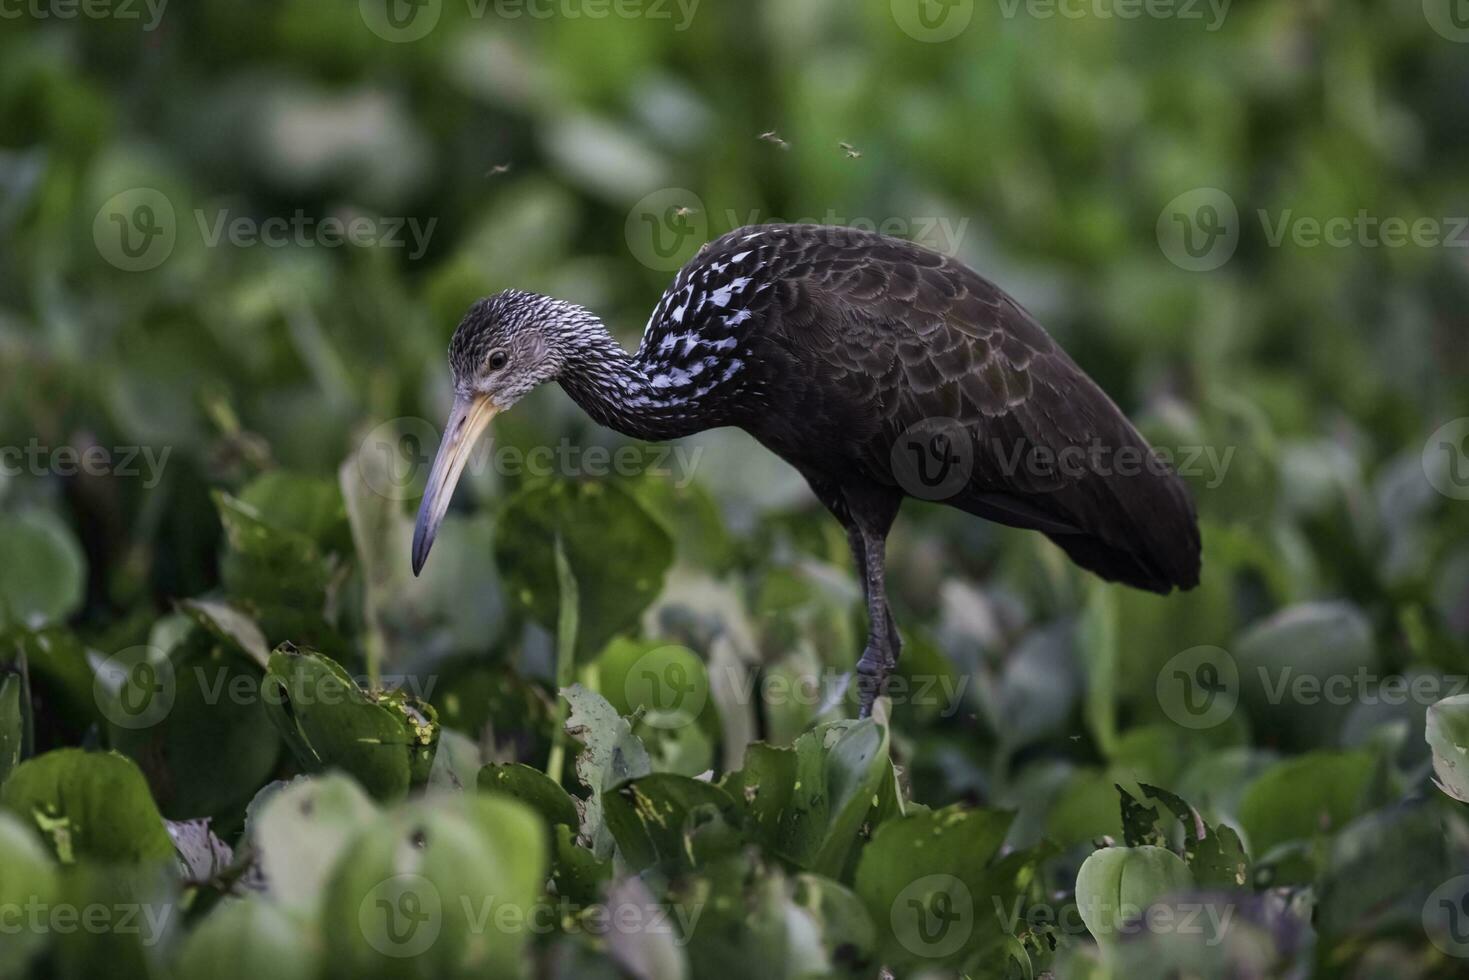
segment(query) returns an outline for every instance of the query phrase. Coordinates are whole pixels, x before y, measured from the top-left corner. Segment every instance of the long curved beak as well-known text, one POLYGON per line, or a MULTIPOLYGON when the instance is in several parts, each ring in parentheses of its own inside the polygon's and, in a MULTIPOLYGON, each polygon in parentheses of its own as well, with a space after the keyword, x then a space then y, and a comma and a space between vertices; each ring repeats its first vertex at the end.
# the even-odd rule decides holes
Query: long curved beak
POLYGON ((500 409, 485 395, 456 396, 428 480, 415 527, 412 549, 412 564, 415 577, 419 574, 426 561, 439 528, 451 502, 454 490, 480 436, 500 409))

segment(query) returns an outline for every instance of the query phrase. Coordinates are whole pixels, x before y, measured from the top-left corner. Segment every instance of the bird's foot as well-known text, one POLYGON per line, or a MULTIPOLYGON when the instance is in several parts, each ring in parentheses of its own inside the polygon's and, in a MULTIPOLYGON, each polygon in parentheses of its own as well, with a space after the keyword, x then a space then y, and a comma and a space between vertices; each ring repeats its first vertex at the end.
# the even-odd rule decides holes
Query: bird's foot
POLYGON ((856 665, 855 671, 859 697, 859 718, 868 718, 871 714, 873 705, 884 689, 888 677, 894 666, 893 660, 880 646, 869 644, 856 665))

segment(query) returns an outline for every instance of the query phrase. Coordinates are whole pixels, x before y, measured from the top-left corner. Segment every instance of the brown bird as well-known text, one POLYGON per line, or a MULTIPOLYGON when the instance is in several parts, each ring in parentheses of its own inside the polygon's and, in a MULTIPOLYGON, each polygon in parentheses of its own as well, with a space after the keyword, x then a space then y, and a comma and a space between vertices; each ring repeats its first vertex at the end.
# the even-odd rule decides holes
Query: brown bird
POLYGON ((622 350, 596 315, 579 306, 526 292, 508 291, 475 303, 456 330, 448 351, 456 398, 427 485, 412 546, 415 574, 422 568, 472 446, 493 417, 542 383, 554 380, 596 421, 634 438, 665 441, 719 426, 739 426, 801 472, 819 499, 844 526, 864 587, 870 634, 856 667, 860 712, 865 717, 897 661, 901 645, 886 596, 885 540, 905 497, 939 501, 985 519, 1046 534, 1076 563, 1104 578, 1161 593, 1198 584, 1200 541, 1193 504, 1181 480, 1157 458, 1123 413, 1014 299, 960 262, 915 244, 856 229, 811 225, 769 225, 738 229, 711 243, 679 272, 654 311, 636 354, 622 350))

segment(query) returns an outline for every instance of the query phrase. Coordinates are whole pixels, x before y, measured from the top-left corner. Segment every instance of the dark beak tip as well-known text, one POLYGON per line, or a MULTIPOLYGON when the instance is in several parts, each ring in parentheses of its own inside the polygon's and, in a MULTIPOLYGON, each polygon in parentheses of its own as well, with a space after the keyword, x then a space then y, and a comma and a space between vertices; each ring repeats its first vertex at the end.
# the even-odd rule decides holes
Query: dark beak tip
POLYGON ((418 577, 426 563, 432 544, 432 537, 420 527, 415 530, 411 553, 411 563, 414 576, 418 577))

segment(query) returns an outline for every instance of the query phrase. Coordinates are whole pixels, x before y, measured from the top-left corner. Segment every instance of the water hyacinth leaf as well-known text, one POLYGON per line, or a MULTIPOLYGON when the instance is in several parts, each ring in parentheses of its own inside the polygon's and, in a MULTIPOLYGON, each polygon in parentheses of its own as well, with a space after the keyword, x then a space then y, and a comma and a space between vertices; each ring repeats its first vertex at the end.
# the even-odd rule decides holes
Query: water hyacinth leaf
POLYGON ((1439 829, 1442 817, 1428 801, 1415 801, 1366 813, 1347 825, 1331 840, 1325 868, 1315 884, 1317 896, 1312 921, 1319 934, 1328 941, 1342 941, 1354 933, 1369 932, 1391 921, 1404 910, 1420 911, 1429 892, 1447 877, 1452 877, 1453 857, 1439 829))
MULTIPOLYGON (((808 869, 845 881, 848 862, 862 825, 869 812, 878 803, 879 791, 892 769, 888 754, 888 729, 870 719, 865 719, 845 728, 827 751, 822 774, 823 798, 806 797, 811 814, 825 808, 827 816, 824 838, 808 869)), ((799 801, 806 791, 804 783, 796 788, 795 795, 799 801)))
POLYGON ((272 653, 264 687, 267 713, 306 772, 318 772, 334 767, 348 772, 377 799, 388 799, 405 795, 410 788, 428 781, 440 731, 432 706, 400 692, 365 692, 338 664, 322 654, 284 644, 272 653))
POLYGON ((258 476, 242 489, 239 495, 240 501, 256 510, 271 526, 301 534, 318 544, 325 551, 344 551, 350 549, 347 513, 341 491, 333 481, 275 469, 258 476))
POLYGON ((322 918, 327 976, 354 980, 368 975, 428 980, 524 976, 527 959, 522 953, 532 936, 532 916, 543 889, 547 868, 548 835, 539 816, 526 805, 508 798, 469 794, 406 803, 378 818, 352 840, 338 862, 326 889, 322 918))
MULTIPOLYGON (((34 830, 16 815, 0 810, 0 903, 0 909, 20 911, 31 904, 44 908, 56 903, 61 888, 54 859, 34 830)), ((7 923, 5 942, 0 943, 0 976, 24 976, 27 962, 45 946, 47 939, 45 931, 15 928, 13 923, 7 923)))
POLYGON ((228 602, 217 600, 192 599, 179 602, 179 607, 197 623, 215 636, 252 660, 262 669, 267 668, 270 650, 265 636, 253 618, 228 602))
POLYGON ((212 494, 224 531, 227 547, 220 559, 220 575, 229 594, 265 605, 276 605, 315 611, 323 606, 333 565, 313 539, 300 531, 272 525, 258 509, 241 499, 216 489, 212 494))
POLYGON ((583 748, 576 758, 575 767, 578 778, 590 792, 590 797, 577 803, 581 812, 580 839, 600 860, 609 857, 614 843, 603 817, 603 797, 605 792, 626 781, 650 774, 652 769, 647 750, 625 719, 620 716, 605 698, 579 684, 575 684, 561 692, 571 709, 565 724, 567 733, 582 743, 583 748))
POLYGON ((477 783, 479 790, 486 793, 500 793, 516 798, 538 812, 549 825, 563 825, 576 829, 580 820, 575 802, 564 789, 539 770, 523 764, 487 765, 479 771, 477 783))
POLYGON ((720 784, 744 811, 743 824, 747 833, 772 854, 784 854, 781 845, 782 822, 789 810, 789 805, 796 781, 797 753, 794 749, 774 747, 764 743, 753 743, 747 748, 743 767, 725 775, 720 784))
POLYGON ((1082 865, 1078 873, 1075 891, 1078 912, 1091 934, 1105 950, 1115 944, 1119 931, 1135 920, 1155 901, 1165 896, 1190 890, 1194 885, 1193 878, 1183 860, 1166 848, 1150 845, 1135 847, 1108 847, 1093 852, 1082 865))
POLYGON ((1148 914, 1151 927, 1130 928, 1120 942, 1109 943, 1110 977, 1172 977, 1311 976, 1310 953, 1312 936, 1308 916, 1290 908, 1279 894, 1199 890, 1165 896, 1153 903, 1148 914))
POLYGON ((1362 810, 1377 763, 1371 752, 1331 752, 1321 751, 1281 761, 1270 767, 1249 785, 1240 803, 1239 818, 1252 852, 1262 861, 1273 847, 1292 841, 1305 840, 1336 831, 1362 810))
POLYGON ((1439 701, 1428 708, 1425 738, 1431 749, 1436 784, 1444 793, 1461 802, 1469 802, 1469 694, 1459 694, 1439 701))
POLYGON ((67 869, 62 878, 62 892, 57 905, 93 915, 94 926, 55 932, 54 953, 58 977, 105 977, 123 980, 153 980, 166 974, 166 954, 185 925, 179 884, 174 869, 163 865, 141 865, 88 861, 67 869), (105 910, 104 928, 95 928, 97 912, 88 910, 105 910))
POLYGON ((48 628, 43 630, 15 629, 0 638, 0 660, 13 666, 25 661, 35 739, 34 751, 60 744, 77 744, 90 727, 104 721, 94 694, 94 678, 87 651, 75 634, 63 628, 48 628))
POLYGON ((1228 825, 1213 827, 1206 823, 1197 810, 1180 797, 1163 789, 1143 783, 1139 784, 1142 796, 1135 798, 1121 786, 1116 787, 1120 795, 1125 840, 1128 846, 1147 844, 1167 846, 1170 840, 1169 821, 1162 819, 1165 812, 1172 815, 1182 828, 1184 856, 1196 883, 1201 887, 1241 888, 1249 881, 1249 861, 1238 834, 1228 825))
POLYGON ((252 806, 247 833, 272 899, 305 914, 314 916, 325 884, 337 860, 356 833, 372 822, 378 812, 372 801, 352 779, 337 773, 299 779, 267 788, 252 806))
POLYGON ((801 736, 789 750, 757 743, 749 747, 743 769, 727 775, 720 785, 742 808, 748 832, 771 852, 801 868, 844 881, 851 873, 850 861, 862 826, 875 808, 891 800, 892 765, 888 755, 888 729, 869 720, 828 724, 801 736))
POLYGON ((134 760, 145 775, 162 814, 174 820, 219 816, 246 803, 274 772, 282 754, 282 740, 270 722, 262 694, 260 667, 229 641, 220 641, 200 628, 167 655, 149 647, 130 649, 146 659, 126 661, 119 657, 109 661, 107 671, 121 675, 102 682, 117 684, 109 712, 108 736, 113 747, 134 760))
POLYGON ((578 587, 578 662, 585 662, 599 652, 613 636, 635 625, 642 613, 662 589, 664 577, 673 559, 673 543, 667 531, 618 483, 575 483, 561 481, 535 483, 512 496, 499 515, 495 538, 496 560, 511 598, 547 629, 556 630, 559 610, 559 590, 553 545, 559 536, 578 587))
POLYGON ((670 873, 691 870, 742 845, 736 804, 724 790, 712 784, 672 773, 655 773, 618 786, 602 795, 605 819, 623 861, 635 873, 655 866, 670 873))
POLYGON ((812 916, 792 899, 789 880, 778 868, 766 865, 747 854, 735 854, 702 868, 697 874, 678 877, 667 892, 671 914, 688 940, 686 947, 692 977, 725 976, 735 963, 742 974, 795 980, 802 977, 829 976, 832 971, 812 916))
POLYGON ((912 814, 881 824, 861 852, 854 885, 879 933, 883 961, 896 969, 903 965, 954 965, 1007 935, 993 909, 1008 907, 1019 890, 1018 878, 1021 868, 993 861, 1015 815, 1009 811, 954 807, 912 814))
POLYGON ((71 529, 59 518, 49 512, 36 510, 0 516, 0 553, 7 558, 0 566, 0 627, 19 626, 35 627, 62 621, 78 609, 83 600, 87 571, 86 558, 71 529))
MULTIPOLYGON (((1307 748, 1339 745, 1338 734, 1351 709, 1353 698, 1343 696, 1342 680, 1378 675, 1380 670, 1369 619, 1357 606, 1344 601, 1300 603, 1284 608, 1247 628, 1237 639, 1232 649, 1239 671, 1241 700, 1250 707, 1250 718, 1288 744, 1307 748)), ((1371 696, 1369 691, 1357 691, 1357 698, 1371 696)))
POLYGON ((88 752, 78 749, 60 749, 20 763, 0 789, 0 806, 37 830, 61 862, 69 865, 83 859, 136 864, 173 861, 174 848, 142 774, 133 762, 116 753, 88 752))
POLYGON ((698 723, 706 724, 711 732, 718 729, 710 704, 709 675, 704 663, 694 652, 686 647, 661 641, 615 638, 597 659, 602 689, 609 701, 621 714, 628 715, 640 709, 649 724, 657 728, 671 730, 698 723))
POLYGON ((603 886, 612 878, 613 860, 600 860, 588 849, 578 844, 576 828, 560 824, 551 826, 554 837, 551 879, 557 894, 582 907, 589 908, 601 901, 603 886))
POLYGON ((251 895, 242 899, 231 900, 212 910, 184 940, 174 962, 174 975, 181 977, 207 977, 211 980, 252 980, 266 975, 276 980, 311 980, 319 975, 319 950, 305 922, 286 909, 259 895, 251 895))

